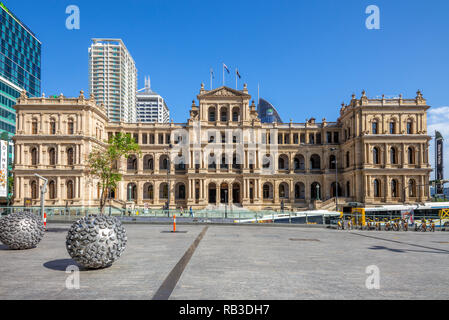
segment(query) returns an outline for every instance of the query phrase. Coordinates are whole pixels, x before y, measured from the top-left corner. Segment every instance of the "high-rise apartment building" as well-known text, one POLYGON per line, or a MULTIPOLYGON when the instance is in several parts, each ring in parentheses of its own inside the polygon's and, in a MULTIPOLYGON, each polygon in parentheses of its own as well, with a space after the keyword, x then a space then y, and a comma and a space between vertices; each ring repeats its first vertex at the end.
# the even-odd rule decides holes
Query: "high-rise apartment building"
POLYGON ((121 39, 104 39, 94 38, 89 49, 89 85, 90 93, 94 96, 97 103, 101 103, 105 106, 108 118, 113 122, 124 122, 133 123, 137 121, 136 99, 137 83, 137 70, 135 66, 135 62, 121 39))
POLYGON ((145 79, 145 87, 137 92, 137 122, 146 122, 169 123, 169 110, 163 97, 151 90, 150 79, 149 77, 145 79))

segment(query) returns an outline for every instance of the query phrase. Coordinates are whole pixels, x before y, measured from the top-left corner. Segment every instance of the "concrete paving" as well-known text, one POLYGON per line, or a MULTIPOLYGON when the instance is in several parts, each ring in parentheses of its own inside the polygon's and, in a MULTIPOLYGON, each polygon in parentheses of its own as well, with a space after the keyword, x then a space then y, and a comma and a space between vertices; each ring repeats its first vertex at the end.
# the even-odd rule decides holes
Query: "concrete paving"
MULTIPOLYGON (((424 233, 410 232, 342 231, 320 228, 210 225, 188 261, 183 261, 180 275, 168 299, 387 299, 449 299, 449 232, 424 233), (367 289, 365 282, 370 275, 365 270, 370 265, 378 266, 380 276, 380 289, 367 289)), ((24 251, 9 250, 6 246, 0 244, 0 299, 152 299, 172 271, 180 269, 179 262, 204 229, 204 225, 180 225, 177 229, 188 232, 174 234, 166 232, 171 228, 167 225, 132 224, 125 225, 128 235, 128 245, 121 258, 109 268, 100 270, 80 270, 80 289, 66 289, 66 280, 69 275, 66 271, 67 266, 74 265, 65 248, 65 239, 69 225, 53 223, 48 225, 49 231, 37 248, 24 251)))

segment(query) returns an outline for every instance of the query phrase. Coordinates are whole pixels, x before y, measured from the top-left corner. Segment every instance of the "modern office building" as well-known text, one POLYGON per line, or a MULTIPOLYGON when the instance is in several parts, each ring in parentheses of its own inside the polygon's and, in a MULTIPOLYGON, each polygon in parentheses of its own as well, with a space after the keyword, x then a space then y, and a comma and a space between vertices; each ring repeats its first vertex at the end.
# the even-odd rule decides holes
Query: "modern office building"
POLYGON ((151 89, 150 79, 149 77, 145 79, 145 87, 137 91, 137 122, 148 122, 169 123, 169 110, 163 97, 162 97, 151 89))
MULTIPOLYGON (((0 37, 1 41, 0 46, 0 140, 5 140, 8 150, 7 154, 8 160, 8 177, 12 169, 14 151, 13 153, 14 146, 11 139, 14 136, 16 128, 16 113, 13 107, 16 103, 16 100, 24 89, 29 97, 35 97, 40 96, 41 88, 41 43, 34 33, 0 1, 0 37)), ((5 199, 0 199, 1 203, 5 199)))
POLYGON ((135 123, 137 120, 136 99, 137 83, 137 71, 134 60, 121 39, 106 39, 94 38, 89 49, 89 86, 90 92, 94 97, 96 102, 105 106, 108 118, 113 122, 120 122, 135 123))
POLYGON ((276 109, 272 104, 265 100, 259 97, 259 101, 257 110, 262 123, 283 123, 276 109))
POLYGON ((74 98, 28 98, 22 95, 15 106, 19 121, 15 138, 16 150, 14 173, 16 187, 14 205, 22 205, 28 197, 34 206, 39 204, 39 187, 41 183, 33 174, 37 173, 47 178, 49 191, 46 195, 46 206, 63 206, 67 204, 81 207, 98 206, 100 194, 97 181, 87 176, 86 160, 94 147, 104 147, 103 141, 119 132, 131 134, 140 146, 141 153, 120 160, 117 167, 123 178, 111 193, 111 205, 124 207, 133 202, 138 207, 161 208, 169 200, 170 208, 178 207, 200 209, 228 204, 251 210, 280 209, 283 202, 286 209, 334 209, 337 192, 340 207, 355 202, 370 206, 427 202, 430 197, 428 185, 431 169, 428 152, 430 137, 427 131, 427 103, 419 90, 415 98, 369 99, 364 91, 359 99, 354 95, 348 104, 342 105, 337 122, 328 122, 324 118, 320 124, 312 118, 304 123, 262 123, 246 86, 241 91, 225 87, 206 90, 203 85, 190 107, 189 117, 185 123, 119 123, 109 121, 105 109, 95 103, 93 98, 85 99, 83 94, 74 98))

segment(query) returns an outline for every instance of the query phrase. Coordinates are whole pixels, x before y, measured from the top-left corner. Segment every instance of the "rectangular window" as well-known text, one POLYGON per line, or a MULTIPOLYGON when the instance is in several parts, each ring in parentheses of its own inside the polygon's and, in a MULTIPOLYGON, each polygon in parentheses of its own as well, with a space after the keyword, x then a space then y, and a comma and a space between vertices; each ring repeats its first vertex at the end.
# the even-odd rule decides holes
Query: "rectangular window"
POLYGON ((334 143, 339 143, 339 132, 334 132, 334 143))

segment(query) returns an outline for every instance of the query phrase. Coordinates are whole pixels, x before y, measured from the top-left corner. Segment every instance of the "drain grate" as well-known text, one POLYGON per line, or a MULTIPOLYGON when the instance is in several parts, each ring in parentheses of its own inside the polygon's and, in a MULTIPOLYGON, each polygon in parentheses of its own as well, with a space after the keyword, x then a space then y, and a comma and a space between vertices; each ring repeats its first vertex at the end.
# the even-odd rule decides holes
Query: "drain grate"
POLYGON ((306 241, 313 242, 318 242, 321 240, 315 239, 307 239, 295 238, 291 238, 288 240, 295 241, 304 241, 308 242, 306 241))

